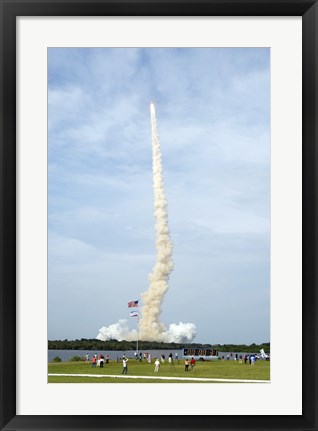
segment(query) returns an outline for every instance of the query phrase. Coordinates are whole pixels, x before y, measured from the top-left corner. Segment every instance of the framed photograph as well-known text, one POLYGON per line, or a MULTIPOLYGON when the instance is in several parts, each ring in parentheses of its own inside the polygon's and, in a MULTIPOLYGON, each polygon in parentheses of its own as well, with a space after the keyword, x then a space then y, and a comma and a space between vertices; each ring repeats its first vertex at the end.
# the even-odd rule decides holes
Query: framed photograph
POLYGON ((41 2, 1 0, 1 287, 1 395, 0 430, 117 429, 288 429, 317 430, 317 199, 317 111, 318 1, 220 1, 188 2, 88 1, 41 2), (48 365, 48 340, 60 340, 59 347, 68 336, 84 340, 137 342, 135 357, 125 356, 116 358, 103 352, 96 358, 75 349, 72 358, 85 360, 71 371, 52 350, 48 365), (155 369, 129 384, 131 370, 137 369, 141 341, 174 343, 181 359, 180 370, 164 384, 157 384, 169 362, 153 350, 146 357, 155 369), (248 359, 227 351, 229 362, 210 345, 232 344, 260 341, 248 359), (180 289, 169 289, 170 306, 162 307, 175 257, 179 271, 173 281, 180 289), (146 268, 150 269, 156 260, 146 288, 140 287, 146 268), (226 370, 225 377, 212 370, 211 358, 226 370), (125 296, 128 324, 118 311, 125 296), (203 347, 187 351, 187 344, 198 338, 203 347), (165 326, 158 317, 162 313, 176 323, 165 326), (270 343, 270 361, 262 348, 261 341, 270 343), (142 216, 155 205, 154 221, 142 216), (105 376, 108 359, 116 371, 105 376), (153 239, 157 240, 155 251, 146 249, 153 239), (204 286, 205 280, 213 280, 215 287, 204 286), (241 367, 239 380, 233 367, 241 367), (114 287, 102 288, 105 280, 114 287), (169 221, 165 191, 168 196, 169 221))

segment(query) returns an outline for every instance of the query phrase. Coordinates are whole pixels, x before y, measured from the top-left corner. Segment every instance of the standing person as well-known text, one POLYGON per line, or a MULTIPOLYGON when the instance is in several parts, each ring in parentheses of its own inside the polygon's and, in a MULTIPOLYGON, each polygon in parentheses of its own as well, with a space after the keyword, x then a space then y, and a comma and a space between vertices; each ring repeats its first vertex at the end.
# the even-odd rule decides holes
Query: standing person
POLYGON ((154 372, 159 372, 160 362, 158 358, 156 358, 155 363, 155 367, 154 372))
POLYGON ((149 352, 148 357, 148 362, 150 365, 151 361, 151 355, 149 352))
POLYGON ((86 354, 86 362, 89 362, 89 354, 86 354))
POLYGON ((128 360, 128 357, 127 359, 124 355, 123 360, 123 367, 122 374, 126 374, 127 376, 128 368, 127 364, 128 360))
POLYGON ((175 355, 175 359, 179 364, 178 354, 176 351, 175 355))
POLYGON ((92 358, 92 367, 95 368, 96 368, 96 358, 94 355, 92 358))
POLYGON ((103 368, 104 361, 104 357, 101 353, 100 358, 100 368, 103 368))
POLYGON ((194 369, 195 364, 196 362, 194 358, 195 357, 192 357, 191 362, 191 371, 195 370, 194 369))
POLYGON ((188 372, 189 370, 189 361, 187 358, 185 361, 185 371, 188 372))
POLYGON ((255 357, 256 356, 252 355, 251 354, 250 361, 251 366, 254 366, 255 362, 255 357))

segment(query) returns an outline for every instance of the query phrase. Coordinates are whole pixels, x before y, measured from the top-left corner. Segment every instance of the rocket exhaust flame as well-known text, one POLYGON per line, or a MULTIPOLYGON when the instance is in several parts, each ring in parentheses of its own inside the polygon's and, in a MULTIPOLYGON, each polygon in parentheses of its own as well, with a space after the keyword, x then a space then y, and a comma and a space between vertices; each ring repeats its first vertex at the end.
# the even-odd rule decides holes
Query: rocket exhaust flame
MULTIPOLYGON (((156 241, 156 261, 151 273, 148 276, 150 284, 149 289, 142 294, 142 299, 143 305, 141 309, 141 317, 139 323, 139 340, 150 341, 174 342, 179 343, 192 341, 196 334, 196 326, 192 323, 188 323, 170 324, 167 330, 165 326, 159 319, 161 312, 161 308, 165 294, 169 288, 168 282, 169 276, 173 269, 172 253, 173 247, 170 237, 168 222, 167 201, 165 195, 161 152, 154 105, 153 103, 150 104, 151 118, 152 140, 152 162, 153 176, 154 206, 156 241)), ((126 320, 119 320, 119 322, 110 326, 101 328, 97 337, 99 340, 107 340, 113 338, 119 340, 132 340, 136 339, 136 331, 128 331, 126 320)))

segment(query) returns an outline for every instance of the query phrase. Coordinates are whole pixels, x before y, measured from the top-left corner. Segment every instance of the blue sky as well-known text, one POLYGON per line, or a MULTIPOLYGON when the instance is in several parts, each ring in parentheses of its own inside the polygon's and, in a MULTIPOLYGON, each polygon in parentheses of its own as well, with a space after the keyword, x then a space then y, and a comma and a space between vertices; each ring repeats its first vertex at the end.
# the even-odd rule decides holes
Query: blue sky
POLYGON ((231 48, 159 49, 107 48, 88 49, 50 48, 48 53, 48 339, 94 338, 101 327, 126 319, 133 330, 137 321, 129 316, 127 302, 138 298, 148 287, 148 276, 155 261, 155 239, 153 207, 150 102, 155 102, 161 145, 171 238, 174 246, 173 256, 174 268, 170 278, 170 288, 165 297, 161 319, 165 323, 192 322, 198 329, 194 342, 213 343, 256 343, 270 340, 270 50, 265 48, 231 48))

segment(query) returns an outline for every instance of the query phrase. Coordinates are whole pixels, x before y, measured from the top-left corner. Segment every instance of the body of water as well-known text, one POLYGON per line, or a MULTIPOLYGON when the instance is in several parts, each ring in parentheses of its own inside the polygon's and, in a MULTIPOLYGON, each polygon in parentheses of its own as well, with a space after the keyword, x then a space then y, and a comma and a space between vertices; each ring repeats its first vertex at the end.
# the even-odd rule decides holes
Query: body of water
MULTIPOLYGON (((121 351, 91 350, 48 350, 48 361, 51 362, 55 357, 59 357, 63 361, 69 361, 73 356, 79 356, 85 358, 88 353, 90 361, 92 359, 93 355, 97 354, 97 355, 101 354, 104 356, 109 355, 110 360, 114 360, 121 359, 125 353, 126 357, 131 359, 135 358, 134 353, 135 355, 135 350, 121 351)), ((182 356, 182 349, 177 350, 156 350, 138 351, 143 354, 146 352, 150 354, 152 359, 156 358, 156 357, 160 358, 163 353, 166 359, 167 360, 170 353, 172 353, 174 359, 176 352, 181 360, 182 356)))
MULTIPOLYGON (((97 355, 101 354, 104 356, 109 355, 110 360, 119 360, 123 357, 124 353, 126 357, 133 359, 135 358, 135 350, 121 351, 91 350, 48 350, 48 361, 51 362, 55 357, 59 357, 63 361, 68 361, 75 356, 79 356, 85 359, 88 353, 89 356, 90 361, 96 353, 97 355)), ((156 357, 160 358, 163 353, 167 361, 170 353, 172 353, 175 360, 175 354, 177 353, 179 359, 182 359, 182 349, 170 350, 154 350, 140 351, 137 353, 150 353, 152 361, 156 357)), ((228 354, 230 360, 234 360, 239 358, 241 354, 243 358, 246 353, 248 355, 253 353, 259 355, 261 354, 256 351, 247 353, 245 352, 218 352, 218 357, 220 358, 224 357, 226 361, 228 354)))

